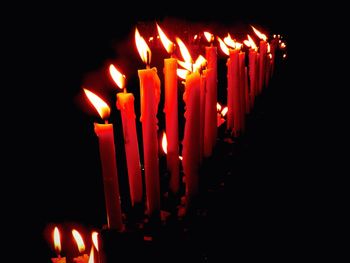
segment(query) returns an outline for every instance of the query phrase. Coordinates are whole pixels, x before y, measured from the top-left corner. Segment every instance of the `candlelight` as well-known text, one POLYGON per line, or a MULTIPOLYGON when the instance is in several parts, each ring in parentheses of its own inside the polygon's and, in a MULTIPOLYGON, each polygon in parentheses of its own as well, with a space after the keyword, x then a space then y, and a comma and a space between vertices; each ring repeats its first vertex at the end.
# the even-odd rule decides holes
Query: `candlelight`
POLYGON ((93 233, 92 231, 92 240, 93 244, 97 251, 99 251, 98 238, 98 232, 94 231, 93 233))
POLYGON ((206 31, 205 30, 204 35, 206 39, 210 44, 211 41, 212 43, 214 39, 214 35, 206 31))
POLYGON ((125 84, 126 76, 120 73, 117 69, 113 64, 110 64, 109 69, 110 74, 112 78, 116 84, 120 89, 124 89, 125 88, 125 84))
POLYGON ((85 251, 85 245, 81 235, 80 234, 77 230, 73 229, 72 232, 72 234, 77 244, 79 252, 82 253, 85 251))
POLYGON ((150 65, 151 59, 151 51, 143 37, 140 35, 138 30, 136 27, 135 32, 135 40, 137 48, 138 51, 143 62, 148 66, 150 65))
POLYGON ((267 53, 270 53, 271 48, 270 50, 270 45, 271 44, 267 43, 267 53))
POLYGON ((193 64, 193 61, 191 56, 187 48, 180 38, 176 37, 176 40, 180 49, 180 52, 185 61, 185 62, 193 64))
POLYGON ((216 106, 217 107, 217 111, 219 111, 220 112, 222 108, 220 104, 218 102, 216 106))
POLYGON ((228 34, 224 39, 224 43, 228 46, 232 48, 237 48, 236 43, 232 38, 230 34, 228 32, 228 34))
POLYGON ((217 37, 217 38, 219 42, 220 47, 223 52, 224 53, 229 56, 229 49, 223 40, 219 37, 217 37))
POLYGON ((201 67, 202 67, 206 66, 207 62, 207 60, 201 55, 199 55, 195 62, 193 66, 193 70, 195 71, 201 69, 201 67))
POLYGON ((100 98, 97 95, 90 91, 84 88, 84 91, 89 100, 98 112, 102 119, 106 119, 109 117, 110 113, 110 109, 108 105, 100 98))
POLYGON ((192 72, 192 65, 191 63, 178 60, 177 59, 177 63, 184 68, 189 71, 192 72))
POLYGON ((175 46, 173 42, 171 42, 163 31, 157 23, 157 28, 160 38, 161 41, 164 47, 169 54, 172 54, 174 51, 175 46))
POLYGON ((57 225, 54 229, 53 235, 54 245, 55 250, 58 256, 59 256, 61 251, 61 246, 60 235, 57 225))
POLYGON ((254 27, 252 26, 251 26, 256 35, 262 40, 266 41, 267 40, 267 36, 266 35, 262 33, 254 27))
POLYGON ((250 44, 250 47, 256 51, 257 49, 257 47, 254 41, 250 36, 251 35, 247 34, 248 40, 250 44))
POLYGON ((89 257, 88 263, 94 263, 95 262, 94 259, 94 251, 95 250, 91 249, 89 257))
POLYGON ((177 69, 177 76, 182 79, 184 79, 182 80, 186 79, 186 76, 191 72, 185 69, 177 69))
POLYGON ((162 148, 165 154, 167 154, 167 141, 166 134, 167 133, 163 132, 162 141, 162 148))
POLYGON ((223 117, 224 117, 228 111, 228 107, 226 106, 222 109, 221 114, 223 117))

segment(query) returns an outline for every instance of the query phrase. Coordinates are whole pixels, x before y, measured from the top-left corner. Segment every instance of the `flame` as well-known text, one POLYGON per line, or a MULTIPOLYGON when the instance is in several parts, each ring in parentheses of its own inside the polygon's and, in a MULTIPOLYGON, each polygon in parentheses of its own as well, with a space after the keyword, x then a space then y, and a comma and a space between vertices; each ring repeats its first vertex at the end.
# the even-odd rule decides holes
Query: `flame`
POLYGON ((287 56, 287 54, 283 54, 283 55, 284 60, 287 56))
POLYGON ((106 119, 109 117, 110 113, 110 109, 108 105, 100 98, 95 94, 85 88, 83 89, 86 95, 94 107, 95 107, 102 119, 106 119))
POLYGON ((99 251, 98 238, 98 232, 94 231, 93 233, 92 231, 92 240, 93 244, 97 251, 99 251))
POLYGON ((179 46, 181 54, 185 61, 185 62, 190 63, 192 64, 193 62, 192 58, 187 48, 180 38, 176 37, 176 40, 179 46))
POLYGON ((270 50, 270 45, 271 44, 267 43, 267 53, 270 53, 271 48, 270 50))
POLYGON ((283 41, 282 43, 281 41, 280 48, 284 49, 286 46, 286 45, 283 41))
POLYGON ((194 34, 194 39, 195 41, 198 37, 197 33, 195 36, 194 34))
POLYGON ((89 257, 88 263, 94 263, 95 262, 94 259, 94 251, 95 250, 91 249, 89 257))
POLYGON ((242 43, 236 42, 235 43, 235 48, 237 49, 241 49, 243 45, 242 43))
POLYGON ((143 37, 140 35, 138 30, 136 27, 135 32, 135 40, 137 48, 138 51, 143 62, 147 65, 149 65, 151 61, 151 51, 143 37))
POLYGON ((251 26, 256 35, 261 39, 265 41, 267 40, 267 36, 259 31, 259 29, 258 31, 255 27, 251 26))
POLYGON ((220 104, 218 102, 216 106, 217 110, 217 111, 221 111, 221 107, 222 108, 220 104))
POLYGON ((154 39, 154 37, 152 36, 150 37, 149 38, 149 42, 152 42, 154 39))
POLYGON ((167 133, 163 132, 162 141, 162 148, 165 154, 167 154, 167 141, 166 134, 167 133))
POLYGON ((182 79, 186 79, 186 76, 191 72, 185 69, 177 69, 177 76, 182 79))
POLYGON ((247 47, 251 47, 251 45, 249 41, 250 40, 244 40, 243 42, 247 47))
POLYGON ((214 35, 206 31, 205 30, 204 35, 208 42, 212 42, 214 38, 214 35))
POLYGON ((251 38, 249 34, 247 34, 248 39, 250 44, 250 47, 254 49, 255 50, 257 50, 257 47, 255 43, 252 38, 251 38))
POLYGON ((226 106, 222 109, 221 114, 223 117, 224 117, 228 111, 228 107, 226 106))
POLYGON ((60 234, 57 226, 56 228, 55 226, 53 234, 54 246, 55 250, 57 254, 60 254, 61 250, 61 247, 60 234))
POLYGON ((177 60, 178 64, 187 70, 191 72, 192 72, 192 65, 193 64, 189 63, 183 61, 177 60))
POLYGON ((216 38, 218 39, 221 50, 227 55, 229 55, 229 49, 222 39, 219 37, 216 38))
POLYGON ((120 89, 123 89, 125 86, 125 79, 126 79, 125 75, 121 74, 113 64, 110 64, 109 69, 110 74, 112 78, 120 89))
POLYGON ((228 34, 224 39, 224 43, 228 46, 232 48, 236 48, 236 43, 232 38, 230 34, 228 32, 228 34))
POLYGON ((85 250, 85 245, 83 241, 82 237, 78 231, 74 229, 73 228, 72 233, 74 238, 76 242, 80 253, 83 253, 85 250))
POLYGON ((207 60, 201 55, 199 55, 195 62, 193 66, 194 70, 194 71, 198 70, 202 67, 206 66, 207 62, 207 60))
POLYGON ((164 47, 169 54, 173 53, 174 49, 174 43, 170 41, 163 31, 162 30, 158 24, 157 25, 157 29, 162 43, 164 47))

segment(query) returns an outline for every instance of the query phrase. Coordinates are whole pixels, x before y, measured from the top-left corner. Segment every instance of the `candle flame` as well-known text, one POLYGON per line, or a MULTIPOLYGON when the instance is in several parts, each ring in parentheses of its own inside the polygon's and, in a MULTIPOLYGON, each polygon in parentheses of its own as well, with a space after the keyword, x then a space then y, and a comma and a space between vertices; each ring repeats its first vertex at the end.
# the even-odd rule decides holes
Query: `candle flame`
POLYGON ((217 110, 217 111, 221 111, 222 108, 220 104, 218 102, 216 106, 217 110))
POLYGON ((191 72, 192 72, 192 64, 190 63, 178 60, 177 59, 178 64, 182 67, 191 72))
POLYGON ((92 231, 92 240, 93 244, 97 251, 99 251, 98 238, 98 232, 94 231, 93 233, 92 231))
POLYGON ((113 64, 110 64, 109 69, 110 74, 112 78, 119 88, 122 89, 125 87, 125 79, 126 79, 125 75, 121 74, 113 64))
POLYGON ((174 49, 174 43, 168 39, 168 38, 164 32, 163 31, 157 23, 157 29, 162 43, 164 47, 169 54, 173 53, 174 49))
POLYGON ((108 105, 100 98, 97 95, 90 91, 84 88, 84 91, 89 100, 96 109, 101 117, 102 119, 106 119, 109 117, 110 113, 110 109, 108 105))
POLYGON ((229 55, 229 49, 222 39, 219 37, 217 37, 217 38, 219 42, 220 47, 224 54, 225 53, 227 55, 229 55))
POLYGON ((72 230, 72 234, 77 244, 79 252, 82 253, 85 251, 85 245, 83 241, 82 237, 78 231, 74 229, 72 230))
POLYGON ((196 71, 200 69, 201 67, 205 67, 207 63, 207 60, 201 55, 199 55, 195 62, 193 66, 194 71, 196 71))
POLYGON ((251 47, 251 45, 249 41, 250 40, 244 40, 243 42, 247 47, 251 47))
POLYGON ((185 69, 179 69, 178 67, 177 72, 177 76, 182 79, 186 79, 186 76, 191 72, 185 69))
POLYGON ((232 38, 230 34, 228 33, 226 37, 224 39, 224 43, 228 46, 232 48, 236 48, 236 43, 232 38))
POLYGON ((223 117, 224 117, 228 111, 228 107, 226 106, 222 109, 221 114, 223 117))
POLYGON ((238 42, 235 42, 235 48, 240 50, 242 48, 243 44, 238 42))
POLYGON ((135 41, 137 48, 138 51, 143 62, 147 65, 149 65, 151 60, 151 51, 143 37, 140 34, 137 28, 135 30, 135 41))
POLYGON ((266 35, 262 33, 254 27, 252 26, 251 26, 256 35, 262 40, 266 41, 267 40, 267 36, 266 35))
POLYGON ((162 141, 162 148, 165 154, 167 154, 167 139, 166 134, 167 133, 163 132, 162 141))
POLYGON ((257 50, 257 47, 254 41, 250 36, 251 35, 247 34, 248 40, 250 44, 251 45, 249 46, 255 50, 257 50))
POLYGON ((56 226, 54 229, 53 235, 54 245, 55 250, 58 255, 60 254, 61 250, 61 246, 60 235, 58 227, 56 226))
POLYGON ((204 34, 204 35, 206 39, 209 43, 213 41, 214 39, 214 35, 209 32, 205 31, 204 34))
POLYGON ((284 49, 286 46, 286 45, 283 41, 282 43, 281 41, 280 48, 284 49))
POLYGON ((176 37, 176 40, 180 49, 180 50, 182 56, 185 61, 185 62, 193 64, 193 61, 191 56, 187 48, 183 42, 180 38, 176 37))
POLYGON ((94 259, 94 251, 95 250, 91 249, 89 257, 88 263, 94 263, 95 262, 94 259))
POLYGON ((267 53, 270 53, 271 48, 270 50, 270 45, 271 44, 267 43, 267 53))

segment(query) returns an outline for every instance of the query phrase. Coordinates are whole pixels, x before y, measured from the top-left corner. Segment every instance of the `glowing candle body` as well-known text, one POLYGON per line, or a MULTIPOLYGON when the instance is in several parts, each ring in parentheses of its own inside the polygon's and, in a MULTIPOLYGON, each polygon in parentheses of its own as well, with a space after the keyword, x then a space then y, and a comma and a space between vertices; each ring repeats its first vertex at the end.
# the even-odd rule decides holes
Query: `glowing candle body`
POLYGON ((250 108, 252 109, 255 103, 255 98, 258 93, 257 87, 258 85, 258 78, 257 73, 258 71, 256 70, 257 66, 257 52, 253 49, 251 49, 250 48, 248 57, 249 61, 249 69, 250 89, 250 108))
POLYGON ((143 144, 145 176, 147 207, 147 212, 149 216, 160 216, 160 192, 159 169, 158 151, 157 122, 157 113, 160 96, 160 80, 157 74, 156 68, 148 69, 138 70, 138 74, 140 82, 141 108, 141 115, 140 119, 142 123, 143 144))
POLYGON ((240 117, 240 93, 239 66, 239 51, 235 49, 233 50, 230 49, 229 58, 227 64, 228 72, 227 70, 228 80, 227 103, 228 107, 227 120, 227 129, 233 129, 233 132, 236 136, 239 133, 241 124, 240 117))
POLYGON ((115 150, 113 124, 102 124, 94 123, 94 129, 96 134, 99 140, 99 146, 103 177, 103 181, 105 197, 105 201, 107 216, 107 225, 109 229, 115 229, 119 231, 123 230, 122 216, 119 189, 118 177, 115 150))
POLYGON ((266 73, 265 74, 266 69, 267 51, 267 42, 263 40, 260 41, 259 50, 259 89, 259 94, 261 94, 263 87, 265 83, 265 79, 266 73))
POLYGON ((140 161, 138 143, 135 120, 136 115, 134 109, 134 97, 132 93, 117 93, 117 102, 116 107, 121 111, 121 115, 123 126, 124 141, 125 147, 127 166, 129 182, 131 200, 133 207, 137 203, 142 203, 142 194, 143 190, 142 185, 142 179, 140 161))
POLYGON ((217 112, 216 108, 217 100, 217 47, 211 46, 205 48, 206 52, 207 65, 206 80, 206 91, 205 114, 204 141, 204 156, 207 157, 211 156, 216 143, 217 135, 217 112))
POLYGON ((206 78, 207 70, 203 70, 201 75, 200 76, 200 163, 202 163, 204 152, 205 145, 208 143, 205 139, 204 134, 205 136, 205 123, 207 122, 205 118, 206 108, 206 88, 207 80, 206 78))
POLYGON ((66 263, 66 257, 61 257, 59 256, 55 258, 51 258, 52 263, 66 263))
POLYGON ((89 259, 89 256, 87 254, 83 254, 83 255, 73 258, 73 262, 78 263, 88 263, 89 259))
POLYGON ((185 83, 185 91, 183 95, 183 99, 185 103, 185 121, 183 145, 183 149, 182 153, 183 159, 182 163, 185 176, 186 188, 186 193, 187 207, 191 207, 192 199, 198 194, 198 179, 200 151, 200 122, 199 124, 200 116, 200 74, 197 72, 187 75, 185 83))
POLYGON ((178 100, 177 77, 177 60, 173 58, 164 59, 164 70, 165 92, 165 116, 167 140, 167 167, 170 174, 170 190, 174 193, 178 193, 180 184, 179 171, 180 162, 179 164, 179 146, 178 123, 178 100))
POLYGON ((245 104, 245 100, 246 102, 245 95, 245 52, 239 52, 239 98, 238 102, 239 106, 239 113, 240 119, 239 117, 240 123, 240 131, 243 132, 245 131, 245 111, 246 113, 245 104))
POLYGON ((249 114, 251 108, 250 103, 251 105, 250 100, 249 92, 248 77, 248 72, 247 65, 244 70, 244 82, 245 98, 245 113, 248 114, 249 114))
POLYGON ((270 79, 271 74, 271 70, 272 64, 271 54, 269 53, 266 58, 266 62, 265 67, 266 65, 265 78, 265 87, 268 87, 270 79))

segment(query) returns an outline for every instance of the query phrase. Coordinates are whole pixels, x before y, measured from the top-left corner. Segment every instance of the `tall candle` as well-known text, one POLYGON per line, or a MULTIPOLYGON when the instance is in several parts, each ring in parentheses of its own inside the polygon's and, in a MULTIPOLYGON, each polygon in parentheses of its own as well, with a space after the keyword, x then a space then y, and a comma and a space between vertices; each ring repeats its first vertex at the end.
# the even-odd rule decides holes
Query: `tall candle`
POLYGON ((249 93, 248 74, 248 69, 246 65, 244 72, 245 78, 244 77, 245 91, 245 113, 248 114, 250 113, 250 103, 251 105, 249 93))
POLYGON ((147 212, 150 217, 154 216, 159 217, 160 215, 160 192, 159 169, 158 151, 157 124, 157 113, 160 96, 160 80, 157 74, 157 69, 155 68, 150 69, 149 66, 151 52, 143 38, 139 34, 136 28, 135 34, 135 38, 141 58, 143 59, 146 64, 147 68, 142 70, 138 70, 139 81, 140 83, 141 115, 140 120, 142 123, 143 149, 144 153, 144 161, 147 207, 147 212))
POLYGON ((239 135, 240 129, 241 131, 240 108, 240 84, 239 75, 240 77, 239 70, 239 50, 235 49, 230 49, 228 67, 229 71, 228 72, 228 79, 231 83, 227 87, 232 90, 227 92, 229 97, 230 95, 230 106, 232 107, 232 111, 230 112, 229 110, 228 114, 230 113, 231 114, 230 119, 230 123, 233 123, 233 132, 235 136, 239 135))
POLYGON ((99 148, 102 167, 103 182, 104 188, 105 202, 107 217, 107 225, 108 229, 115 229, 118 231, 122 231, 123 227, 120 196, 119 191, 118 174, 116 160, 115 149, 113 125, 108 123, 107 119, 110 114, 110 109, 108 105, 91 91, 84 89, 86 95, 95 108, 97 109, 102 119, 105 119, 105 124, 94 123, 94 129, 99 141, 99 148))
POLYGON ((132 206, 138 203, 142 203, 142 196, 143 191, 141 170, 139 153, 138 140, 136 129, 135 119, 136 117, 134 107, 134 97, 132 93, 127 93, 125 85, 125 76, 120 73, 114 66, 115 65, 110 65, 110 72, 113 79, 116 83, 124 92, 118 93, 117 98, 116 107, 120 110, 121 114, 122 123, 123 129, 124 143, 126 155, 127 169, 129 181, 130 194, 132 206))
POLYGON ((53 235, 54 246, 57 256, 58 257, 52 258, 51 259, 52 263, 66 263, 66 257, 61 257, 60 253, 61 251, 61 243, 59 230, 57 226, 54 228, 53 235))
MULTIPOLYGON (((164 59, 164 75, 165 97, 164 107, 165 117, 165 123, 167 138, 167 168, 170 174, 170 180, 169 187, 172 193, 176 194, 179 190, 180 184, 179 169, 180 165, 179 156, 179 145, 178 122, 178 99, 177 76, 177 59, 172 57, 164 59)), ((169 54, 172 55, 175 47, 174 43, 169 40, 158 24, 157 25, 157 29, 161 40, 164 47, 169 54)))
POLYGON ((248 68, 249 66, 250 93, 250 108, 252 109, 255 103, 255 98, 257 94, 257 79, 258 79, 256 74, 257 54, 256 50, 255 50, 252 48, 250 48, 248 57, 249 61, 248 68))
POLYGON ((217 47, 211 46, 205 48, 206 52, 206 58, 208 62, 207 66, 206 79, 206 93, 205 112, 205 116, 204 141, 205 141, 204 146, 204 156, 207 157, 211 156, 214 148, 216 144, 217 134, 216 112, 217 94, 217 47))
POLYGON ((205 119, 206 107, 206 102, 207 84, 207 80, 206 76, 207 74, 207 70, 203 70, 201 74, 200 75, 200 163, 202 163, 204 155, 204 151, 205 145, 211 144, 205 140, 205 124, 209 121, 205 119))
POLYGON ((242 50, 239 54, 239 99, 238 104, 239 102, 240 118, 240 128, 241 132, 244 132, 245 130, 245 123, 246 117, 245 115, 246 111, 245 107, 246 102, 245 95, 245 52, 242 52, 242 50))
POLYGON ((266 43, 267 38, 265 34, 262 33, 258 30, 252 26, 253 30, 260 40, 259 47, 259 86, 258 84, 259 95, 262 91, 263 87, 265 83, 265 76, 267 53, 267 41, 266 43))

